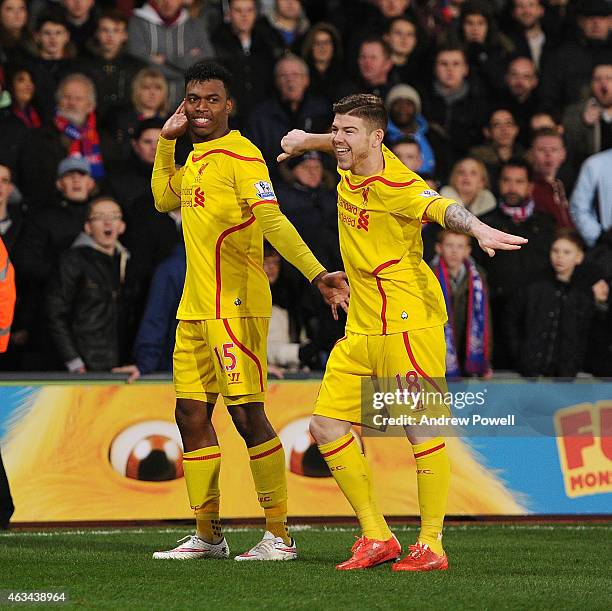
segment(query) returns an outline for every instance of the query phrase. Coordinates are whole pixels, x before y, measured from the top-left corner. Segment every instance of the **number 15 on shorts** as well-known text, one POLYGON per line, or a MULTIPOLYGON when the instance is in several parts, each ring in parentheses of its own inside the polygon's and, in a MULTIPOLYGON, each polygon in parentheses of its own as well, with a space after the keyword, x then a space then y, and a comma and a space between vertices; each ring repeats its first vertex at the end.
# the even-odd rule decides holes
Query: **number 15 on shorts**
POLYGON ((236 348, 233 342, 223 343, 220 348, 215 345, 214 349, 222 370, 228 373, 229 383, 239 383, 240 372, 233 371, 237 368, 238 360, 232 349, 236 348))

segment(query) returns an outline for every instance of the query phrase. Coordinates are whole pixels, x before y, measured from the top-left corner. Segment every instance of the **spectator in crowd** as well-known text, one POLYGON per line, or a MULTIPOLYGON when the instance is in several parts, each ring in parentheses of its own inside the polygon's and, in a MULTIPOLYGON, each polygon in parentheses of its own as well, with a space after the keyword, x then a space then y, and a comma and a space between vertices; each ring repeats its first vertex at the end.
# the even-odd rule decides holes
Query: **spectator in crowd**
POLYGON ((444 177, 454 162, 459 158, 465 156, 470 148, 481 142, 483 119, 486 115, 487 102, 472 86, 468 78, 468 66, 464 52, 461 47, 451 46, 439 49, 436 55, 433 87, 424 100, 424 113, 430 124, 430 132, 435 132, 436 139, 432 141, 439 174, 444 177))
POLYGON ((546 268, 548 261, 548 254, 554 230, 554 223, 551 218, 536 211, 532 197, 533 179, 531 167, 523 160, 517 159, 508 161, 502 166, 499 183, 500 200, 498 208, 482 216, 483 222, 499 230, 513 233, 529 240, 519 251, 498 252, 494 258, 488 258, 479 252, 478 256, 488 276, 495 343, 493 353, 493 368, 498 369, 514 369, 517 364, 512 357, 504 327, 511 299, 530 277, 546 268))
POLYGON ((9 62, 22 61, 27 57, 34 47, 33 39, 28 27, 28 7, 25 0, 2 0, 0 3, 0 47, 6 56, 6 58, 9 62))
POLYGON ((570 215, 569 204, 564 183, 559 177, 559 171, 566 158, 566 150, 562 136, 555 129, 546 128, 539 131, 534 135, 530 151, 530 158, 534 171, 533 197, 537 211, 550 216, 554 219, 558 227, 574 227, 570 215))
POLYGON ((69 156, 82 156, 88 161, 91 169, 91 174, 94 179, 100 179, 105 175, 102 154, 100 134, 97 128, 95 87, 91 79, 82 74, 76 73, 64 78, 58 86, 56 97, 57 101, 57 108, 55 113, 54 122, 59 138, 66 147, 69 156))
POLYGON ((328 269, 342 269, 342 262, 339 250, 337 220, 337 197, 335 191, 327 186, 324 181, 324 170, 321 155, 314 150, 301 156, 290 159, 286 164, 289 176, 277 185, 276 193, 284 214, 291 221, 317 258, 328 269))
POLYGON ((412 137, 418 143, 423 163, 419 171, 432 174, 435 170, 435 159, 433 150, 427 138, 429 127, 427 121, 421 113, 421 99, 416 89, 406 84, 398 84, 391 89, 386 98, 385 103, 389 116, 386 136, 388 144, 393 144, 406 137, 412 137))
POLYGON ((120 368, 122 372, 129 374, 128 382, 133 381, 142 375, 154 372, 172 372, 172 360, 177 323, 176 314, 182 294, 186 271, 185 245, 181 242, 176 244, 172 253, 157 266, 151 282, 143 316, 139 326, 133 348, 134 365, 120 368))
POLYGON ((110 128, 115 144, 115 161, 123 162, 129 159, 131 151, 131 141, 136 127, 141 120, 152 119, 165 120, 169 114, 168 83, 161 71, 155 68, 143 68, 136 75, 131 84, 131 105, 118 112, 110 128))
POLYGON ((555 130, 562 135, 564 134, 564 126, 556 119, 556 114, 540 111, 536 111, 531 117, 529 121, 529 131, 530 141, 537 131, 546 128, 550 128, 555 130))
POLYGON ((577 103, 584 100, 588 95, 586 90, 595 65, 612 62, 612 50, 609 20, 612 13, 612 5, 606 0, 580 0, 577 6, 578 20, 578 32, 576 38, 565 42, 555 50, 550 59, 542 68, 542 102, 546 110, 563 109, 570 104, 577 103))
POLYGON ((30 215, 24 227, 15 255, 14 261, 17 273, 23 287, 23 310, 20 320, 20 330, 27 333, 23 365, 25 369, 39 370, 54 369, 56 365, 54 352, 50 350, 49 342, 37 308, 41 288, 53 274, 61 252, 69 248, 83 227, 87 214, 87 203, 94 194, 97 185, 91 175, 91 168, 85 158, 71 157, 63 160, 58 166, 56 186, 61 200, 38 208, 35 214, 30 215))
POLYGON ((448 316, 448 322, 445 326, 445 336, 447 349, 446 358, 446 377, 477 376, 488 377, 492 375, 489 359, 492 341, 491 319, 485 271, 471 258, 471 239, 468 235, 442 230, 438 235, 436 246, 437 257, 432 264, 433 271, 440 282, 446 305, 448 316))
POLYGON ((489 179, 485 164, 480 160, 469 156, 456 162, 451 171, 449 183, 440 190, 441 195, 454 200, 462 204, 475 216, 481 216, 495 209, 497 205, 495 197, 489 189, 489 179))
POLYGON ((10 256, 14 253, 23 226, 24 218, 21 205, 14 203, 10 203, 10 197, 14 190, 15 186, 12 180, 12 171, 10 167, 0 160, 0 236, 10 256))
POLYGON ((533 61, 526 57, 515 57, 508 65, 505 75, 504 86, 496 104, 496 108, 505 107, 510 111, 519 128, 518 142, 525 147, 529 145, 529 121, 532 116, 539 108, 539 99, 537 91, 539 80, 536 67, 533 61))
POLYGON ((105 124, 109 121, 109 114, 130 103, 131 85, 136 75, 144 66, 143 62, 128 53, 126 49, 128 20, 118 9, 111 9, 102 13, 97 23, 95 34, 88 42, 87 49, 90 56, 87 62, 87 71, 92 77, 96 86, 98 111, 105 124))
POLYGON ((484 2, 480 0, 470 0, 462 6, 460 21, 459 38, 461 42, 465 46, 467 59, 471 76, 484 86, 489 93, 499 90, 499 75, 505 68, 511 47, 511 44, 507 38, 496 31, 495 25, 489 2, 484 2))
POLYGON ((7 70, 7 86, 10 93, 12 102, 11 111, 18 120, 28 129, 36 129, 41 127, 42 122, 39 104, 36 94, 36 87, 33 72, 26 65, 12 64, 10 73, 7 70))
POLYGON ((83 74, 75 73, 64 78, 55 93, 56 105, 53 122, 38 129, 28 131, 27 145, 22 151, 19 162, 20 188, 29 203, 35 208, 47 202, 55 184, 57 168, 60 161, 67 156, 83 156, 87 159, 93 178, 100 179, 105 175, 103 159, 112 143, 97 127, 95 88, 92 81, 83 74))
POLYGON ((69 74, 78 70, 79 66, 75 60, 76 50, 70 39, 69 29, 61 13, 55 12, 47 12, 37 17, 34 39, 36 46, 34 50, 35 57, 32 61, 33 70, 35 74, 35 82, 40 90, 49 93, 41 101, 44 105, 43 112, 45 119, 53 116, 53 94, 57 89, 59 82, 69 74))
POLYGON ((612 149, 607 150, 589 157, 582 166, 577 182, 571 197, 571 214, 577 229, 588 246, 592 247, 599 241, 605 241, 612 249, 612 149))
POLYGON ((543 19, 545 12, 542 0, 512 0, 512 29, 509 33, 516 54, 531 59, 536 70, 540 69, 546 62, 551 52, 557 45, 556 32, 547 31, 544 26, 543 19))
POLYGON ((373 94, 385 99, 392 86, 396 83, 397 75, 391 75, 391 71, 393 67, 393 63, 391 58, 392 52, 389 44, 379 37, 368 37, 361 44, 359 49, 358 60, 359 80, 356 88, 361 92, 373 94))
POLYGON ((303 37, 310 27, 310 23, 305 14, 301 0, 275 0, 274 7, 267 18, 269 33, 269 38, 274 46, 276 59, 286 52, 298 53, 303 37))
POLYGON ((470 151, 470 155, 484 162, 489 176, 490 184, 497 184, 500 168, 509 159, 523 156, 525 151, 517 141, 519 129, 511 112, 504 108, 497 108, 490 113, 487 126, 482 129, 487 143, 474 147, 470 151))
POLYGON ((87 42, 94 37, 96 29, 95 0, 61 0, 67 25, 70 32, 70 37, 80 55, 85 51, 87 42))
POLYGON ((575 104, 567 108, 563 120, 568 147, 574 152, 574 160, 577 170, 587 157, 601 151, 612 148, 612 60, 605 64, 600 64, 594 67, 591 82, 591 97, 585 102, 575 104))
POLYGON ((72 245, 60 258, 57 270, 52 276, 47 294, 46 310, 51 338, 66 369, 73 373, 84 373, 88 371, 109 371, 129 362, 142 288, 141 281, 127 250, 118 241, 125 228, 120 207, 113 199, 103 197, 93 201, 87 206, 88 212, 84 228, 72 245))
POLYGON ((544 272, 521 290, 516 292, 506 318, 506 331, 514 362, 518 364, 519 371, 526 376, 575 377, 578 372, 583 371, 591 327, 595 323, 604 321, 608 307, 609 284, 601 277, 594 283, 580 271, 580 266, 584 259, 585 245, 575 230, 564 228, 556 233, 551 246, 549 266, 544 272))
POLYGON ((426 79, 425 75, 431 70, 431 62, 427 53, 427 48, 419 39, 420 35, 416 22, 407 17, 399 16, 389 20, 387 29, 383 37, 391 49, 392 71, 392 80, 397 82, 406 83, 416 86, 422 86, 426 79))
POLYGON ((134 202, 151 193, 151 176, 155 158, 156 148, 164 121, 160 119, 145 119, 136 125, 131 140, 131 154, 127 163, 118 164, 109 174, 108 185, 120 203, 129 221, 134 202))
POLYGON ((203 21, 191 19, 181 0, 151 0, 133 12, 129 25, 128 49, 134 55, 147 63, 151 63, 159 68, 168 81, 170 106, 174 108, 181 102, 184 92, 184 70, 198 60, 214 57, 214 50, 203 21))
POLYGON ((311 82, 310 88, 313 93, 326 98, 332 103, 356 91, 356 85, 346 77, 346 72, 343 62, 343 53, 340 35, 338 31, 331 23, 318 23, 309 30, 305 37, 302 47, 302 57, 309 65, 311 82))
POLYGON ((391 150, 402 163, 411 170, 416 173, 420 173, 423 165, 423 157, 420 145, 414 137, 410 136, 406 136, 398 140, 390 146, 391 150))
MULTIPOLYGON (((14 271, 4 244, 0 238, 0 269, 5 270, 0 279, 0 353, 5 352, 8 346, 11 323, 12 323, 15 301, 15 292, 14 271)), ((0 454, 0 529, 7 529, 10 519, 14 512, 14 506, 4 466, 0 454)))
POLYGON ((251 110, 267 96, 273 84, 274 49, 268 38, 266 30, 257 18, 257 5, 255 0, 230 0, 227 21, 219 25, 212 35, 212 40, 217 58, 229 69, 234 76, 232 95, 235 101, 235 112, 237 116, 233 122, 240 128, 251 110))
POLYGON ((290 129, 303 129, 310 132, 326 131, 331 123, 330 106, 327 100, 309 92, 309 72, 307 64, 300 57, 293 55, 283 56, 276 64, 274 71, 276 95, 266 99, 255 108, 249 117, 246 134, 261 151, 273 178, 278 176, 277 157, 281 152, 280 140, 290 129))

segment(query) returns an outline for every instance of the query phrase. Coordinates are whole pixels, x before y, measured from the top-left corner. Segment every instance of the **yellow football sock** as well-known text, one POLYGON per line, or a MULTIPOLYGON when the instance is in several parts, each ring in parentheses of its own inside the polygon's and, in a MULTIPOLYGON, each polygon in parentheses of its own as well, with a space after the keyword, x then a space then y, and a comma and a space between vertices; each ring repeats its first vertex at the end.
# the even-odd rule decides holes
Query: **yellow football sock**
POLYGON ((421 521, 421 527, 418 539, 423 543, 428 544, 431 550, 438 554, 443 554, 442 537, 443 523, 445 514, 450 480, 450 464, 444 440, 442 437, 437 437, 424 443, 413 445, 413 452, 416 460, 418 493, 421 521))
POLYGON ((283 447, 279 438, 275 437, 265 442, 248 449, 252 474, 260 505, 264 510, 266 521, 266 529, 277 537, 281 537, 286 544, 290 546, 291 540, 287 527, 287 489, 285 459, 283 447))
POLYGON ((369 465, 361 452, 351 432, 332 442, 319 445, 319 449, 337 483, 354 510, 359 520, 364 536, 377 540, 389 540, 392 535, 376 502, 373 492, 369 465))
POLYGON ((220 497, 219 484, 219 475, 221 460, 221 454, 219 446, 212 446, 192 451, 183 453, 183 468, 190 505, 195 510, 196 522, 196 532, 199 537, 210 543, 218 543, 223 537, 219 516, 219 501, 220 497))

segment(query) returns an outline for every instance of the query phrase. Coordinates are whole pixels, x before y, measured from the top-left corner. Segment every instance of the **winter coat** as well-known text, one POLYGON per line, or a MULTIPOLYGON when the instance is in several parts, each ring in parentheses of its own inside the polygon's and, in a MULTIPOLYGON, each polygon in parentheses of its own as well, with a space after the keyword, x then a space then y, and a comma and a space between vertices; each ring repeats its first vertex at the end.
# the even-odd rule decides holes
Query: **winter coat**
POLYGON ((520 372, 526 376, 547 376, 572 377, 584 369, 585 359, 591 326, 596 316, 601 316, 596 309, 593 294, 589 283, 581 282, 579 269, 577 267, 569 283, 558 281, 550 269, 521 290, 516 292, 510 306, 507 310, 505 326, 514 359, 519 365, 520 372))
POLYGON ((82 232, 75 241, 72 247, 61 256, 57 270, 50 282, 46 298, 46 315, 51 338, 63 362, 70 368, 80 359, 88 371, 105 371, 128 362, 139 314, 143 287, 138 268, 132 265, 128 251, 118 243, 114 256, 99 251, 91 237, 82 232))

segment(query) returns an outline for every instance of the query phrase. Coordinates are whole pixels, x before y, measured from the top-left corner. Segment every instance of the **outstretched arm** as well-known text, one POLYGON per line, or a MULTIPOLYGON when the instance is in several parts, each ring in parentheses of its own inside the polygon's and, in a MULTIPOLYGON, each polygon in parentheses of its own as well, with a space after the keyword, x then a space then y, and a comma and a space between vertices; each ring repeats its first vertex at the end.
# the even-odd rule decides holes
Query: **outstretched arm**
POLYGON ((471 235, 476 238, 481 248, 492 258, 495 254, 495 250, 517 250, 529 241, 526 238, 520 237, 497 230, 483 223, 465 208, 459 204, 451 204, 446 210, 444 218, 444 226, 450 230, 471 235))
POLYGON ((281 146, 284 152, 277 156, 277 160, 279 163, 293 157, 296 157, 308 151, 313 150, 330 153, 333 153, 332 137, 332 133, 318 134, 308 133, 301 130, 294 129, 287 133, 281 140, 281 146))

